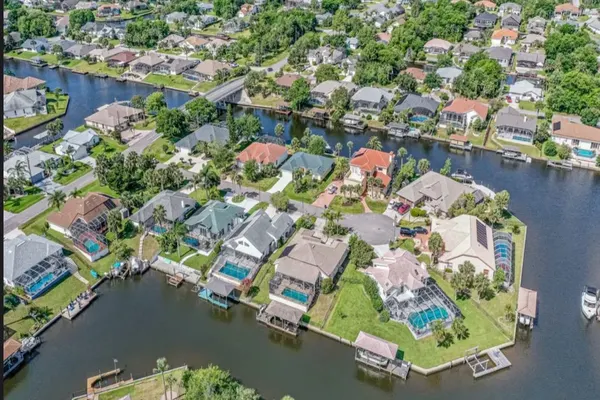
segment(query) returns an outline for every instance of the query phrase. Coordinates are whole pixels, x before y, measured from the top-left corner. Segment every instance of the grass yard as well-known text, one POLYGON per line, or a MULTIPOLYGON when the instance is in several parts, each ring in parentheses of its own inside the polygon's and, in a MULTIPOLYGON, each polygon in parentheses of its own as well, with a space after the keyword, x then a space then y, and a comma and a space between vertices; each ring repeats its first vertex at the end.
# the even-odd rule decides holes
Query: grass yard
POLYGON ((62 185, 66 185, 76 180, 91 171, 92 171, 92 167, 82 162, 76 162, 72 165, 74 165, 75 170, 70 172, 66 175, 58 177, 57 176, 53 178, 54 182, 62 184, 62 185))
POLYGON ((159 255, 162 257, 169 259, 175 262, 180 262, 186 255, 197 252, 193 249, 187 246, 183 245, 180 244, 179 249, 179 253, 176 249, 173 253, 166 253, 165 251, 161 251, 159 255))
POLYGON ((319 183, 313 188, 305 192, 297 193, 294 190, 294 183, 292 182, 285 187, 284 192, 290 199, 307 203, 312 204, 317 198, 329 185, 334 179, 334 174, 330 173, 323 181, 319 183))
POLYGON ((387 208, 388 204, 388 202, 384 200, 377 200, 366 197, 365 201, 366 201, 367 205, 372 212, 381 214, 384 213, 387 208))
POLYGON ((25 195, 18 197, 13 197, 3 202, 3 206, 4 210, 13 213, 19 213, 28 208, 39 201, 45 197, 44 193, 38 188, 33 186, 25 189, 25 195))
POLYGON ((364 290, 363 284, 357 282, 363 279, 363 274, 357 271, 354 265, 349 265, 343 275, 339 298, 325 326, 326 330, 349 340, 354 341, 361 330, 398 344, 404 353, 404 359, 408 360, 421 367, 429 368, 454 359, 462 357, 467 349, 477 346, 482 350, 505 342, 509 340, 470 300, 456 302, 465 316, 465 324, 469 331, 469 337, 463 341, 455 338, 455 342, 448 348, 438 347, 435 340, 432 336, 416 341, 405 325, 391 321, 384 323, 379 321, 378 314, 373 308, 370 300, 364 290))
POLYGON ((114 197, 119 197, 118 194, 111 189, 107 186, 102 186, 98 180, 95 180, 95 181, 81 188, 82 194, 84 195, 90 192, 94 192, 103 193, 109 196, 114 197))
POLYGON ((521 144, 503 140, 496 137, 494 137, 493 142, 494 140, 499 148, 506 146, 516 147, 524 154, 526 154, 532 157, 536 157, 538 158, 542 157, 542 154, 538 148, 532 145, 521 144))
POLYGON ((259 202, 251 208, 250 209, 248 212, 249 215, 251 215, 260 209, 265 210, 268 208, 269 204, 270 203, 264 202, 259 202))
POLYGON ((64 139, 60 139, 44 145, 40 147, 40 150, 47 153, 51 154, 55 154, 55 147, 57 147, 63 140, 64 139))
POLYGON ((215 260, 218 255, 218 253, 213 250, 208 256, 202 254, 198 254, 192 257, 185 261, 184 265, 200 271, 202 270, 202 265, 207 265, 210 267, 215 260))
POLYGON ((276 107, 277 104, 283 100, 283 98, 279 96, 273 95, 269 95, 269 96, 265 98, 260 94, 255 95, 257 96, 252 97, 252 103, 258 105, 268 107, 276 107))
POLYGON ((518 103, 519 105, 519 109, 521 109, 529 111, 536 111, 535 104, 536 103, 529 101, 525 101, 523 100, 518 103))
POLYGON ((144 241, 142 247, 142 255, 143 259, 150 260, 159 250, 159 245, 157 241, 154 236, 150 235, 147 235, 144 239, 144 241))
POLYGON ((360 214, 365 212, 364 208, 360 200, 361 199, 352 199, 349 204, 344 204, 345 198, 344 196, 337 195, 330 204, 329 207, 332 210, 347 214, 360 214))
POLYGON ((106 63, 102 62, 93 63, 89 63, 83 60, 74 67, 74 71, 83 72, 87 72, 93 74, 105 74, 109 76, 115 77, 119 77, 125 70, 125 68, 110 68, 106 63))
POLYGON ((484 144, 485 137, 486 133, 485 131, 479 132, 475 132, 471 129, 469 129, 467 135, 469 141, 474 145, 479 146, 483 146, 484 144))
POLYGON ((160 138, 154 141, 151 145, 144 149, 143 153, 153 155, 158 161, 163 163, 169 160, 175 153, 175 148, 174 144, 164 137, 160 137, 160 138), (166 145, 167 147, 167 151, 166 153, 163 147, 166 145))
POLYGON ((122 153, 128 146, 119 142, 115 139, 111 137, 105 136, 100 136, 100 143, 92 148, 89 153, 90 157, 96 158, 102 154, 109 156, 115 153, 122 153))
POLYGON ((286 58, 289 54, 289 51, 284 51, 270 58, 265 59, 262 63, 261 65, 264 67, 268 67, 277 63, 281 61, 286 58))
POLYGON ((133 129, 138 130, 151 130, 156 129, 156 122, 154 118, 150 117, 143 121, 139 122, 133 126, 133 129))
POLYGON ((331 311, 340 292, 339 289, 327 294, 319 293, 316 301, 313 305, 309 310, 307 314, 310 318, 309 323, 320 328, 323 328, 331 311))
MULTIPOLYGON (((203 205, 208 202, 207 194, 205 189, 201 188, 199 188, 189 194, 190 197, 194 199, 199 203, 203 205)), ((222 190, 219 191, 220 197, 218 200, 223 201, 226 192, 222 190)))
POLYGON ((257 189, 261 191, 267 191, 272 187, 273 187, 278 180, 279 180, 279 176, 275 176, 277 177, 265 178, 264 178, 255 182, 253 182, 245 178, 244 179, 242 183, 242 186, 249 187, 257 189))
POLYGON ((205 93, 213 89, 218 85, 217 82, 213 81, 207 81, 201 82, 194 84, 194 82, 192 81, 187 81, 192 83, 193 88, 192 89, 201 93, 205 93))
POLYGON ((143 81, 149 83, 156 85, 162 85, 165 87, 183 90, 188 91, 194 87, 195 82, 184 79, 182 75, 161 75, 152 73, 147 76, 143 81))
POLYGON ((50 121, 66 113, 69 100, 69 96, 61 93, 58 97, 53 93, 46 93, 46 102, 47 114, 42 114, 29 117, 23 117, 4 119, 4 125, 17 133, 25 131, 34 127, 50 121))
MULTIPOLYGON (((158 399, 164 396, 164 389, 161 375, 148 378, 137 381, 133 384, 102 393, 98 395, 98 400, 118 400, 128 396, 133 400, 158 399)), ((165 372, 164 377, 173 376, 177 382, 181 382, 181 378, 183 374, 184 369, 178 369, 177 371, 165 372)), ((182 395, 184 391, 183 387, 176 383, 173 385, 172 390, 180 395, 182 395)))

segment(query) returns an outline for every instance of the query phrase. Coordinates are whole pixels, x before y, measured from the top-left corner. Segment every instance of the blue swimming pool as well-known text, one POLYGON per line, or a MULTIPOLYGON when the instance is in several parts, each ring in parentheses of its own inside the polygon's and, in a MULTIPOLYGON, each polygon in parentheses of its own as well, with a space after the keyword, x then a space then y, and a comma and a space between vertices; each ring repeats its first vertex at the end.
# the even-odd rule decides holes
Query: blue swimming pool
POLYGON ((282 292, 282 295, 291 299, 302 303, 305 304, 308 302, 308 295, 298 291, 289 288, 285 288, 282 292))
POLYGON ((412 122, 418 123, 422 123, 428 120, 429 119, 427 116, 419 115, 413 115, 415 116, 411 116, 409 120, 412 122))
POLYGON ((250 269, 243 267, 238 266, 227 261, 224 266, 219 269, 219 272, 223 274, 234 278, 241 281, 247 277, 250 273, 250 269))
POLYGON ((577 156, 587 158, 594 158, 595 156, 595 151, 591 150, 590 150, 575 148, 573 151, 577 156))
POLYGON ((84 245, 88 253, 92 254, 98 252, 100 248, 99 244, 90 239, 86 239, 84 243, 84 245))
POLYGON ((152 228, 152 231, 158 234, 162 234, 166 232, 167 230, 166 228, 156 225, 155 224, 152 228))
POLYGON ((410 314, 408 318, 408 321, 413 328, 420 330, 424 328, 428 324, 436 320, 444 319, 448 318, 448 313, 446 309, 438 306, 435 306, 419 312, 415 312, 410 314))
POLYGON ((49 273, 41 278, 41 279, 27 288, 27 292, 33 295, 38 293, 39 292, 51 283, 55 278, 55 274, 53 273, 49 273))
POLYGON ((186 236, 183 239, 184 243, 190 246, 195 247, 199 247, 200 242, 199 241, 198 239, 192 237, 186 236))

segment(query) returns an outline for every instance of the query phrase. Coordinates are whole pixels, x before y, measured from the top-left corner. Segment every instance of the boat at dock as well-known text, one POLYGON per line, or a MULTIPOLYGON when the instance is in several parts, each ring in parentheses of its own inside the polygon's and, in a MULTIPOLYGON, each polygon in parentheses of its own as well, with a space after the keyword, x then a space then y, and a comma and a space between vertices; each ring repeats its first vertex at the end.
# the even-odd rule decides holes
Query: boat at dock
POLYGON ((70 302, 65 309, 63 309, 61 313, 63 317, 69 320, 72 320, 91 304, 97 297, 97 293, 90 290, 78 295, 76 299, 70 302))
POLYGON ((473 182, 473 177, 467 170, 461 169, 457 169, 457 171, 451 174, 451 177, 456 180, 460 182, 467 182, 465 183, 473 182))
POLYGON ((342 124, 343 122, 344 127, 356 130, 360 130, 361 131, 365 129, 367 125, 361 119, 361 117, 353 114, 345 114, 342 119, 342 124))
POLYGON ((107 74, 97 73, 92 75, 98 78, 104 79, 108 77, 108 75, 107 74))
POLYGON ((419 139, 421 135, 420 130, 416 128, 410 127, 407 123, 402 123, 392 122, 386 126, 387 131, 389 135, 400 138, 410 137, 411 138, 419 139))
POLYGON ((4 341, 3 346, 4 359, 3 362, 3 379, 15 372, 24 362, 30 354, 41 342, 40 338, 35 336, 24 338, 21 343, 17 339, 10 338, 4 341))
POLYGON ((582 312, 585 317, 589 320, 599 316, 600 308, 600 291, 594 287, 589 286, 585 286, 581 296, 581 302, 582 312))
POLYGON ((552 160, 548 160, 547 165, 547 166, 555 168, 570 170, 572 170, 573 166, 572 162, 564 160, 557 160, 559 161, 552 160))
POLYGON ((512 146, 504 146, 503 148, 496 151, 499 155, 500 153, 503 158, 507 159, 526 162, 530 163, 532 158, 521 152, 521 151, 518 147, 512 146))

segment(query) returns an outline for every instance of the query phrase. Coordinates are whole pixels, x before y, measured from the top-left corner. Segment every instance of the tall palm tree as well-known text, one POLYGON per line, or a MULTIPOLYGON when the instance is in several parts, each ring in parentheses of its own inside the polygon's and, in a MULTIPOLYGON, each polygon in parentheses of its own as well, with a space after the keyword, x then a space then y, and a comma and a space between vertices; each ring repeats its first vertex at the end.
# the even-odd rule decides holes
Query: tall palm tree
POLYGON ((281 139, 285 131, 285 128, 283 124, 279 123, 278 123, 275 128, 274 131, 276 137, 281 139))
POLYGON ((340 156, 343 149, 343 145, 339 142, 335 144, 335 150, 336 156, 340 156))
POLYGON ((8 172, 9 175, 16 178, 17 179, 22 180, 26 179, 26 174, 29 170, 28 164, 24 160, 20 160, 16 162, 15 166, 9 169, 8 172))
POLYGON ((199 174, 194 174, 192 180, 192 184, 194 191, 196 190, 197 186, 201 185, 203 180, 202 176, 199 174))
POLYGON ((181 260, 180 249, 180 243, 188 232, 188 230, 186 225, 180 222, 175 222, 175 223, 172 230, 176 238, 178 255, 180 260, 181 260))
POLYGON ((3 148, 4 154, 5 156, 11 153, 13 149, 12 150, 12 146, 10 142, 5 140, 3 143, 3 148))
POLYGON ((168 400, 173 400, 173 389, 172 391, 173 385, 178 384, 178 380, 177 379, 173 374, 169 375, 165 378, 166 383, 169 388, 170 395, 170 399, 168 400))
POLYGON ((82 191, 82 190, 75 187, 69 194, 70 197, 73 198, 78 198, 82 197, 83 192, 82 191))
POLYGON ((348 141, 347 144, 347 145, 349 152, 349 158, 353 157, 352 156, 352 152, 353 146, 354 145, 352 141, 348 141))
POLYGON ((406 149, 404 147, 400 147, 397 152, 397 154, 399 158, 401 163, 401 167, 403 166, 404 158, 408 153, 406 149))
POLYGON ((243 182, 244 179, 242 174, 235 174, 232 179, 233 183, 237 184, 239 188, 240 194, 241 192, 241 186, 243 182))
POLYGON ((116 238, 118 238, 119 228, 122 224, 122 217, 120 212, 118 209, 114 209, 109 211, 107 218, 107 222, 109 230, 109 231, 113 232, 116 238))
POLYGON ((153 218, 155 223, 162 227, 163 227, 163 225, 166 221, 166 211, 163 205, 159 205, 154 208, 152 215, 153 218))
POLYGON ((199 174, 202 178, 202 187, 205 188, 207 200, 209 196, 208 191, 212 188, 218 186, 220 182, 220 179, 218 175, 214 170, 214 169, 207 164, 205 164, 199 174))
POLYGON ((59 190, 58 190, 50 194, 50 195, 48 199, 50 205, 55 208, 60 209, 65 202, 66 198, 66 197, 65 193, 59 190))
POLYGON ((153 373, 157 374, 160 373, 162 378, 165 399, 167 399, 166 392, 166 386, 164 373, 169 370, 169 366, 166 358, 162 357, 162 358, 157 359, 156 363, 157 367, 153 369, 153 373))
POLYGON ((368 141, 366 145, 366 147, 374 150, 378 150, 378 151, 382 150, 382 146, 381 142, 377 136, 372 136, 368 141))

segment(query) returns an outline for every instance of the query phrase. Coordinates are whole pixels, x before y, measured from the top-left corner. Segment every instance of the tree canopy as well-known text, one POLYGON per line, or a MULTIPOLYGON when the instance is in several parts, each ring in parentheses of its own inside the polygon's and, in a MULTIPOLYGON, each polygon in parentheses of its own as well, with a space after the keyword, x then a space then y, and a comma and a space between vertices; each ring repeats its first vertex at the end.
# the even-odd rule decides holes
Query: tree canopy
MULTIPOLYGON (((39 10, 34 10, 28 11, 18 17, 17 28, 23 40, 36 37, 49 37, 55 35, 56 31, 54 23, 54 20, 50 14, 47 14, 39 10)), ((13 11, 10 14, 17 12, 13 11)))
POLYGON ((95 22, 95 16, 93 10, 74 10, 69 13, 69 32, 78 32, 82 26, 89 22, 95 22))
POLYGON ((159 41, 166 37, 169 33, 169 26, 165 21, 159 20, 138 19, 128 24, 126 30, 124 41, 127 46, 138 47, 155 47, 159 41))
POLYGON ((480 97, 491 98, 497 97, 500 93, 504 76, 502 68, 497 61, 490 59, 485 53, 481 52, 470 57, 464 67, 463 72, 456 80, 454 84, 455 91, 468 98, 473 99, 480 97))
POLYGON ((188 133, 189 127, 186 116, 180 109, 171 109, 163 108, 158 113, 156 120, 157 121, 156 128, 156 132, 163 134, 163 136, 170 139, 179 138, 186 135, 188 133))

